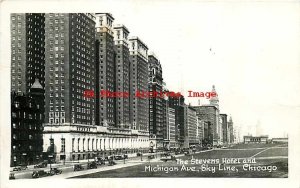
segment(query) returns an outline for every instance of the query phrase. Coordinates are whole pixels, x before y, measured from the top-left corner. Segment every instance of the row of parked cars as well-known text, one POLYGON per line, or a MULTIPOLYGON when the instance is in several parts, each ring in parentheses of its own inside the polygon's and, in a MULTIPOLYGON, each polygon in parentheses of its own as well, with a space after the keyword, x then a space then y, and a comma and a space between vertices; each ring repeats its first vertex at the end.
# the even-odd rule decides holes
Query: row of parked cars
MULTIPOLYGON (((114 160, 120 160, 125 158, 121 156, 110 156, 112 157, 101 158, 97 158, 97 160, 95 161, 89 162, 87 165, 86 169, 95 169, 98 167, 96 166, 105 165, 107 160, 108 166, 112 166, 117 164, 116 163, 114 160)), ((79 171, 84 170, 84 168, 82 164, 75 164, 74 167, 74 171, 79 171)))
POLYGON ((35 171, 33 171, 32 176, 32 178, 37 178, 56 175, 63 173, 61 172, 63 171, 58 168, 51 168, 50 171, 41 170, 35 171))
MULTIPOLYGON (((117 163, 113 160, 119 160, 128 159, 128 155, 124 154, 125 155, 120 155, 108 156, 104 158, 97 158, 95 161, 91 162, 88 163, 86 169, 93 169, 97 168, 97 166, 101 165, 105 165, 106 163, 106 161, 109 166, 115 165, 117 163)), ((51 168, 50 171, 42 170, 33 171, 32 176, 32 178, 39 178, 41 177, 50 176, 63 173, 61 172, 63 171, 57 168, 51 168)), ((45 161, 34 165, 34 169, 42 168, 46 168, 48 165, 48 163, 49 162, 45 161)), ((13 168, 13 171, 17 171, 26 170, 29 168, 25 165, 21 166, 17 166, 13 168)), ((83 168, 82 164, 77 164, 75 165, 74 166, 74 171, 84 170, 84 166, 83 168)), ((15 179, 14 174, 15 173, 11 173, 9 179, 15 179)))
POLYGON ((15 166, 13 169, 13 171, 17 171, 26 170, 28 169, 27 165, 22 165, 24 166, 15 166))

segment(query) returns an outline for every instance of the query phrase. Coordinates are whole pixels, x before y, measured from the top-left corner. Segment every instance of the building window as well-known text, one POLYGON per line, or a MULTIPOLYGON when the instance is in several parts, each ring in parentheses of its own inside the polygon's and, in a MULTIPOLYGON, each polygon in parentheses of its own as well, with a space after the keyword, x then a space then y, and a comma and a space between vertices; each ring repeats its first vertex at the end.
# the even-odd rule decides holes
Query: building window
POLYGON ((50 143, 50 153, 54 153, 54 139, 52 138, 49 139, 50 143))
POLYGON ((74 146, 75 138, 72 138, 72 152, 76 151, 74 150, 74 146))
POLYGON ((65 138, 62 138, 61 141, 61 152, 65 152, 65 138))

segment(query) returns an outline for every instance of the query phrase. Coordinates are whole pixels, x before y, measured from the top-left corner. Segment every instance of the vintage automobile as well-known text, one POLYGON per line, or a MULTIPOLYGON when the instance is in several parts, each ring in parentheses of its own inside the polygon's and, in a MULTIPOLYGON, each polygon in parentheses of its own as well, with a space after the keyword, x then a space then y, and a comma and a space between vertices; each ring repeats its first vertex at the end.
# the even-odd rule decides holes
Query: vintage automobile
POLYGON ((89 162, 87 165, 87 169, 96 169, 97 168, 97 164, 94 160, 93 162, 89 162))
POLYGON ((17 166, 13 168, 13 171, 19 171, 28 169, 29 168, 25 165, 21 166, 17 166))
POLYGON ((113 160, 114 157, 112 156, 106 156, 105 159, 106 161, 113 160))
POLYGON ((51 168, 50 173, 51 175, 55 175, 63 173, 61 172, 63 171, 57 168, 51 168))
POLYGON ((109 160, 108 165, 109 166, 117 165, 116 164, 116 162, 112 160, 109 160))
POLYGON ((15 178, 15 177, 14 173, 10 173, 9 178, 9 180, 14 180, 15 178))
POLYGON ((48 163, 46 162, 42 162, 33 166, 35 167, 33 168, 43 168, 47 167, 48 163))
POLYGON ((116 160, 122 160, 123 158, 123 156, 119 155, 115 155, 114 158, 116 160))
POLYGON ((47 172, 43 170, 38 170, 40 171, 33 171, 32 176, 32 178, 36 178, 45 177, 51 175, 50 172, 47 172))
POLYGON ((154 155, 150 155, 149 154, 148 159, 154 159, 156 157, 154 155))
POLYGON ((98 158, 97 163, 96 161, 97 165, 105 165, 105 159, 103 158, 98 158))
POLYGON ((170 161, 176 161, 176 157, 172 155, 167 156, 161 157, 160 161, 161 160, 165 162, 170 161))
POLYGON ((74 167, 74 171, 79 171, 84 170, 83 166, 80 164, 75 164, 74 167))

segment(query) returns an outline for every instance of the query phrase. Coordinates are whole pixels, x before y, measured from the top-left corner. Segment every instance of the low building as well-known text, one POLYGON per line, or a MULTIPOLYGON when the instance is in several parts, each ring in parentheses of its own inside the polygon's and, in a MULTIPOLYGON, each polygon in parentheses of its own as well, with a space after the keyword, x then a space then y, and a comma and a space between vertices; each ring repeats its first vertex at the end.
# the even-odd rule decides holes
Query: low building
POLYGON ((253 144, 257 143, 262 144, 266 144, 268 140, 268 136, 254 136, 256 137, 252 136, 244 136, 244 144, 253 144))
POLYGON ((285 138, 273 138, 271 139, 271 143, 288 143, 288 138, 287 137, 285 138))
POLYGON ((44 91, 41 85, 37 79, 30 89, 30 93, 21 95, 14 93, 11 94, 11 161, 10 166, 25 165, 31 165, 39 162, 42 160, 43 144, 43 138, 42 134, 43 132, 44 110, 44 91))

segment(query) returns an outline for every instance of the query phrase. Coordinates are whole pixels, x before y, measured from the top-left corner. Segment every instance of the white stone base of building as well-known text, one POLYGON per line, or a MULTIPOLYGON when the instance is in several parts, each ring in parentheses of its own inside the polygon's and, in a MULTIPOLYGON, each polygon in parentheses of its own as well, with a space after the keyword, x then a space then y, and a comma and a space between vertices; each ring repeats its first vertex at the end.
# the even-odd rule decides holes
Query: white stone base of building
POLYGON ((98 126, 84 125, 72 125, 68 124, 57 126, 49 124, 44 124, 43 143, 43 150, 49 154, 49 158, 52 158, 56 161, 64 160, 69 161, 73 161, 87 159, 92 159, 96 157, 104 157, 112 155, 117 155, 134 153, 141 152, 148 152, 150 143, 149 140, 149 134, 147 131, 143 131, 126 129, 121 129, 98 126), (51 142, 52 142, 54 147, 51 147, 51 142))

